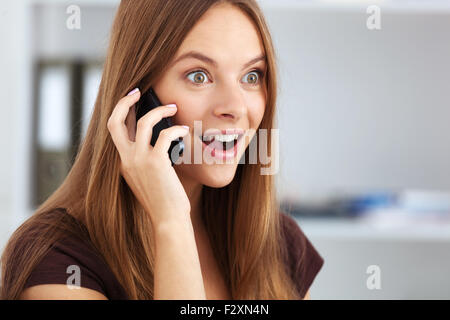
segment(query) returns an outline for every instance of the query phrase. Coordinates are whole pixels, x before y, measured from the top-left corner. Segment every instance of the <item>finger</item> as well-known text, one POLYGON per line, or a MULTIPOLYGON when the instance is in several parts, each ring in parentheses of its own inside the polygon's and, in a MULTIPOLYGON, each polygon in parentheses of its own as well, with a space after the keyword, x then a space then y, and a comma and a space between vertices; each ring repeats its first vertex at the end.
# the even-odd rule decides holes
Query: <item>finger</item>
POLYGON ((136 126, 136 113, 135 106, 134 104, 131 108, 129 113, 125 121, 126 126, 128 130, 128 134, 129 138, 130 141, 135 142, 136 126))
POLYGON ((125 97, 120 100, 115 107, 107 123, 108 130, 109 130, 113 140, 115 144, 119 151, 123 150, 131 144, 128 133, 128 129, 125 123, 128 114, 131 107, 139 100, 140 96, 140 92, 138 91, 133 94, 125 97))
POLYGON ((147 149, 152 148, 150 144, 152 137, 153 127, 160 121, 165 117, 169 117, 174 115, 178 109, 175 107, 164 106, 160 106, 153 109, 140 118, 137 124, 136 135, 136 148, 142 151, 147 149))
POLYGON ((173 141, 180 137, 183 137, 189 134, 189 127, 188 127, 176 125, 165 129, 161 131, 159 136, 156 142, 153 150, 156 152, 163 154, 168 152, 169 149, 172 142, 173 141))

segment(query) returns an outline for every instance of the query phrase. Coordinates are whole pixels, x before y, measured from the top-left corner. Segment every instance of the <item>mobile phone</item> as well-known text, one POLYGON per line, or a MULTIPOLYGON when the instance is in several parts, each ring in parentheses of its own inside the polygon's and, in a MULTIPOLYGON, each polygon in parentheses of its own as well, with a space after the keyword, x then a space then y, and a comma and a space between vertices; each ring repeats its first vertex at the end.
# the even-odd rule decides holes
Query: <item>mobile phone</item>
MULTIPOLYGON (((141 99, 135 104, 136 112, 136 123, 143 116, 148 112, 153 109, 162 105, 162 104, 154 91, 152 87, 149 90, 142 94, 141 99)), ((168 152, 173 167, 174 164, 182 154, 184 150, 184 143, 182 137, 181 137, 171 142, 168 152)), ((162 130, 173 126, 173 121, 172 123, 171 117, 165 117, 153 127, 152 136, 150 144, 154 146, 157 140, 159 135, 162 130)))

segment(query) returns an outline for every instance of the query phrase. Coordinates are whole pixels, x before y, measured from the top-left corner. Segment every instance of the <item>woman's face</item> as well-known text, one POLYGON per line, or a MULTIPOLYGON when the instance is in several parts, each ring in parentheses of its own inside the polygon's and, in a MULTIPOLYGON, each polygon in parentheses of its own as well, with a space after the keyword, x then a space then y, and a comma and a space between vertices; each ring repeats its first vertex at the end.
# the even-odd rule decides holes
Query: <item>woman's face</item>
POLYGON ((265 52, 258 32, 250 20, 242 11, 228 4, 222 4, 210 9, 198 22, 185 39, 168 68, 153 87, 162 104, 176 103, 179 109, 173 119, 174 124, 190 126, 190 134, 184 137, 185 151, 190 150, 190 159, 174 166, 179 176, 190 179, 211 187, 222 187, 228 185, 233 179, 240 159, 259 126, 264 115, 266 100, 264 88, 264 79, 266 71, 265 52), (217 140, 206 149, 201 139, 206 139, 211 129, 241 129, 248 137, 240 139, 236 149, 236 156, 230 160, 220 156, 220 149, 211 154, 211 149, 220 145, 217 140), (196 55, 190 55, 180 59, 184 54, 195 51, 196 55), (200 157, 193 158, 196 151, 200 157), (256 58, 260 58, 250 64, 247 64, 256 58), (194 131, 194 121, 198 122, 194 131), (199 59, 200 55, 206 58, 199 59))

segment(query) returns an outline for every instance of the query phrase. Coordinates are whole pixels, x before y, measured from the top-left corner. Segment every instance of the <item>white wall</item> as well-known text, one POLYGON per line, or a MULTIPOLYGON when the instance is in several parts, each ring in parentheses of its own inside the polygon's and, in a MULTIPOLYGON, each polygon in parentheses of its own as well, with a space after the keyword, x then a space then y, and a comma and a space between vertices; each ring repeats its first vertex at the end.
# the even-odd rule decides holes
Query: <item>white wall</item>
POLYGON ((19 222, 23 220, 28 212, 29 186, 28 180, 29 174, 29 164, 28 160, 30 156, 29 141, 31 132, 30 101, 31 80, 30 75, 31 67, 29 58, 30 48, 30 36, 27 32, 29 27, 29 13, 26 9, 26 1, 1 1, 0 6, 0 27, 1 51, 0 68, 1 72, 0 85, 1 116, 0 121, 0 137, 2 153, 0 160, 0 175, 2 183, 0 185, 0 247, 3 248, 9 234, 16 228, 19 222))
POLYGON ((397 189, 410 188, 437 189, 450 190, 450 104, 449 58, 450 54, 450 10, 431 10, 421 13, 416 10, 397 10, 381 6, 382 30, 371 31, 366 28, 366 6, 355 6, 344 10, 302 8, 294 10, 290 7, 266 10, 279 53, 281 76, 279 108, 279 122, 281 146, 281 194, 297 198, 322 197, 341 190, 397 189))
POLYGON ((0 119, 0 134, 2 153, 0 160, 0 175, 2 183, 0 187, 0 248, 3 248, 12 231, 33 211, 31 204, 31 184, 30 179, 32 160, 31 148, 32 126, 32 68, 34 59, 38 57, 51 59, 64 58, 88 58, 92 60, 101 59, 107 46, 109 30, 117 0, 76 1, 79 6, 90 10, 82 10, 82 26, 81 30, 71 31, 66 26, 67 13, 65 8, 72 3, 52 0, 22 0, 18 1, 0 1, 0 38, 2 42, 0 56, 0 94, 1 108, 3 115, 0 119))

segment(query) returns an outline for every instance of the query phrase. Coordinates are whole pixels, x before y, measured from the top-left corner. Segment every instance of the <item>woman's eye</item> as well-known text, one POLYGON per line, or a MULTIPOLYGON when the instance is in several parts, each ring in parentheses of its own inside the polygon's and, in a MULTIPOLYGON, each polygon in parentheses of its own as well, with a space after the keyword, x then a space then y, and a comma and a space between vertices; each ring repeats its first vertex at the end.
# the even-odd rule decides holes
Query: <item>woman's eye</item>
POLYGON ((257 71, 253 71, 247 74, 247 78, 249 82, 249 84, 253 85, 257 85, 259 81, 261 76, 261 72, 257 71))
POLYGON ((198 85, 199 84, 203 84, 206 77, 204 76, 206 75, 205 72, 201 71, 196 71, 189 73, 187 77, 193 82, 198 85), (191 75, 195 75, 194 76, 192 79, 191 75))

